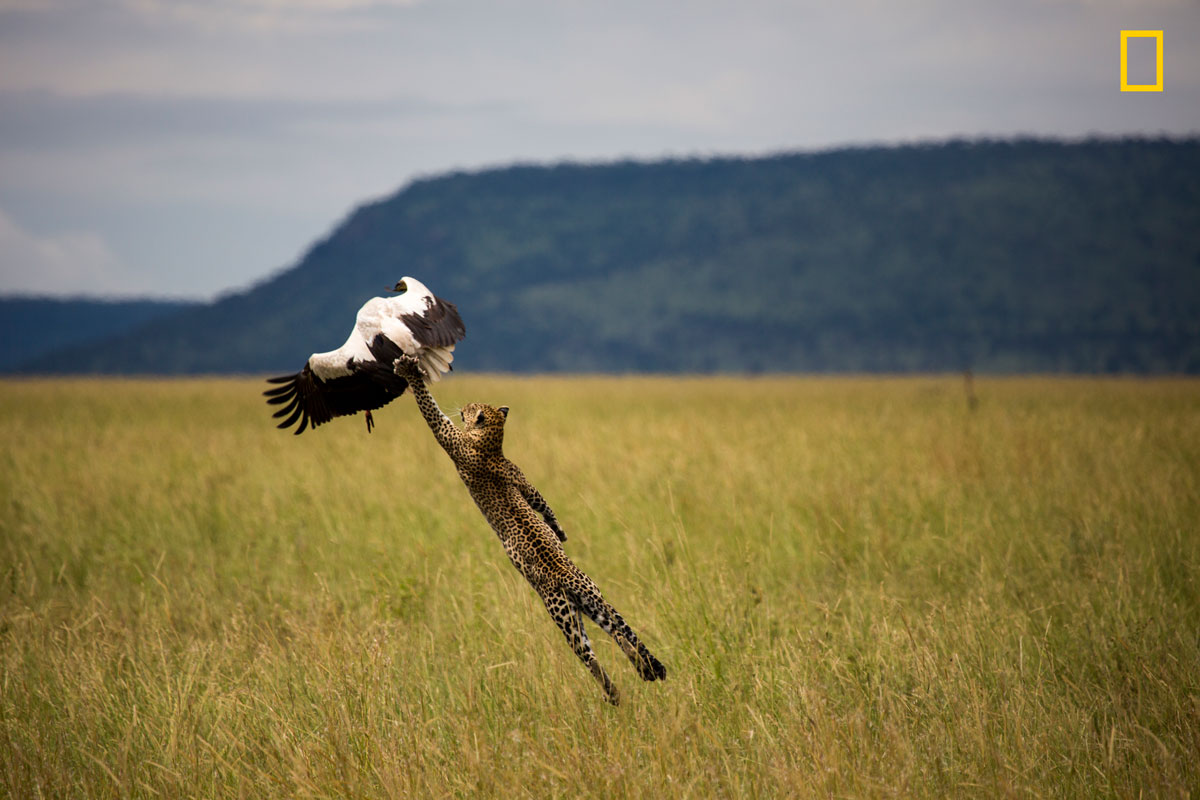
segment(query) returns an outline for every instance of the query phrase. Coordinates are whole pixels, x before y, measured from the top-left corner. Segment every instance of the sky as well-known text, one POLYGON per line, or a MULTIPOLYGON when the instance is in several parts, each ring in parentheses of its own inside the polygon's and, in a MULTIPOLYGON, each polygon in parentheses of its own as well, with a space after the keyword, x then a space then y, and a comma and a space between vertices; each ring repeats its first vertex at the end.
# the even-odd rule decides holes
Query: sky
MULTIPOLYGON (((586 0, 0 0, 0 293, 208 299, 253 284, 292 265, 360 204, 391 194, 415 178, 513 163, 759 154, 966 137, 1200 135, 1200 0, 843 0, 839 2, 586 0), (1163 92, 1120 92, 1120 30, 1163 30, 1163 92)), ((1154 41, 1136 38, 1128 45, 1130 82, 1153 82, 1154 41)))

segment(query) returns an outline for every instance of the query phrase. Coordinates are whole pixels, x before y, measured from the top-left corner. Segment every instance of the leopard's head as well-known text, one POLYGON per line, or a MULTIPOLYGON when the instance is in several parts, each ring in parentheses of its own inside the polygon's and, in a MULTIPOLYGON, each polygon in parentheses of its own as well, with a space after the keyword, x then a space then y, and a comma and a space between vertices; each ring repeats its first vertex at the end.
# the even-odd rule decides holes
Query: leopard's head
POLYGON ((472 403, 463 406, 460 413, 464 424, 464 433, 476 446, 486 450, 500 452, 502 447, 504 427, 509 409, 507 406, 495 407, 486 404, 472 403))

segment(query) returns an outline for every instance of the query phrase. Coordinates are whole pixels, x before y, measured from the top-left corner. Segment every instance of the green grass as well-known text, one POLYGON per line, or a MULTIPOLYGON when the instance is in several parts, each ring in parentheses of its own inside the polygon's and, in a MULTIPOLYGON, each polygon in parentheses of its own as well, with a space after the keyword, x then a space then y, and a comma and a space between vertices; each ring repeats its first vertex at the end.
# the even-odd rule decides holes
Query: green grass
POLYGON ((1200 384, 1195 381, 977 380, 980 408, 967 411, 959 379, 541 379, 460 376, 434 389, 444 409, 475 400, 512 405, 505 449, 553 505, 570 536, 567 549, 670 671, 666 683, 642 684, 613 642, 592 626, 593 642, 624 698, 611 709, 483 521, 408 397, 379 412, 374 435, 356 418, 296 438, 271 427, 255 380, 0 382, 0 795, 16 797, 407 797, 1160 796, 1200 794, 1200 384))

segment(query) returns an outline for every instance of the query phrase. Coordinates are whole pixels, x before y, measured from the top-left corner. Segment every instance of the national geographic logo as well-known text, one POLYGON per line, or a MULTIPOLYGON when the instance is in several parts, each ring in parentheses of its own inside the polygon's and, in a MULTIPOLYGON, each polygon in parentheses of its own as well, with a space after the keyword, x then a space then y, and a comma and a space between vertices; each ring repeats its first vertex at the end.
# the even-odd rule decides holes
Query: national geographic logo
POLYGON ((1163 92, 1164 69, 1163 64, 1163 30, 1122 30, 1120 36, 1120 91, 1125 92, 1163 92), (1129 47, 1130 39, 1152 39, 1154 44, 1155 82, 1133 84, 1129 83, 1129 47))

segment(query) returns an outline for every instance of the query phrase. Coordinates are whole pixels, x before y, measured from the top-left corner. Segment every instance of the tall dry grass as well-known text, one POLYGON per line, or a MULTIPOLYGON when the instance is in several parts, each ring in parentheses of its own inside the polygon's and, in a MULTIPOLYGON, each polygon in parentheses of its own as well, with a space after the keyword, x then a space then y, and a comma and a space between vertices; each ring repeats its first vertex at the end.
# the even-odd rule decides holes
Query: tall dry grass
POLYGON ((1200 792, 1200 389, 1197 381, 977 380, 980 408, 968 412, 959 379, 669 379, 469 377, 435 387, 444 409, 475 400, 512 405, 505 448, 554 506, 570 536, 567 549, 671 671, 665 684, 642 684, 614 645, 593 628, 593 642, 625 698, 611 709, 503 552, 407 397, 380 412, 374 435, 356 418, 296 437, 272 429, 255 381, 26 381, 0 385, 0 794, 14 797, 937 796, 1186 796, 1200 792))

